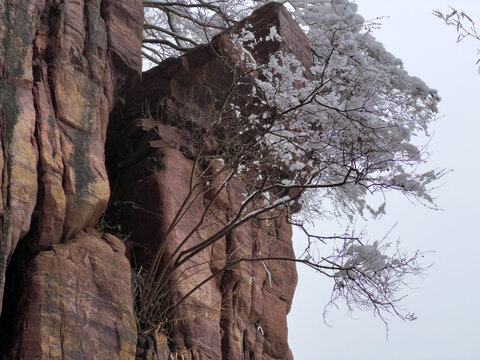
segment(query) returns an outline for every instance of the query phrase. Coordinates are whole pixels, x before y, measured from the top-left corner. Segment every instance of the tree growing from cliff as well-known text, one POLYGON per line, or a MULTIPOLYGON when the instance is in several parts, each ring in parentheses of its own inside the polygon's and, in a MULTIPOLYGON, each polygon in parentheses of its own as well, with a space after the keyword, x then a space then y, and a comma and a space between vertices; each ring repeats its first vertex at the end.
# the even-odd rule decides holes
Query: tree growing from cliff
MULTIPOLYGON (((344 0, 310 2, 289 1, 293 16, 308 34, 314 63, 307 70, 293 54, 274 53, 265 64, 257 62, 251 52, 262 41, 283 41, 273 26, 267 39, 257 39, 248 27, 232 37, 242 70, 228 95, 215 99, 218 110, 208 126, 193 132, 186 154, 193 162, 190 180, 190 190, 165 234, 165 240, 200 196, 208 199, 199 222, 185 237, 171 255, 167 263, 162 262, 166 241, 160 245, 153 264, 146 275, 141 307, 146 318, 171 279, 176 276, 174 271, 237 227, 248 221, 267 221, 286 215, 291 223, 306 231, 305 222, 315 217, 322 218, 326 211, 352 218, 357 215, 380 216, 385 210, 384 202, 375 207, 367 202, 371 194, 394 190, 429 206, 435 206, 430 191, 433 182, 442 175, 442 171, 419 171, 426 158, 425 150, 412 142, 416 135, 428 135, 428 125, 435 117, 439 96, 420 79, 408 75, 401 62, 388 52, 370 33, 362 17, 356 13, 356 5, 344 0), (244 199, 215 232, 195 246, 188 247, 188 240, 200 229, 219 221, 214 208, 225 189, 233 180, 241 183, 244 199), (249 111, 247 116, 235 98, 245 93, 245 68, 248 74, 255 74, 255 86, 249 88, 249 111)), ((417 253, 409 256, 387 243, 375 242, 369 245, 355 235, 323 236, 308 234, 309 245, 300 258, 279 258, 273 260, 301 262, 334 279, 332 302, 342 297, 351 308, 370 309, 382 317, 386 311, 407 319, 410 315, 399 312, 398 304, 401 299, 398 293, 407 275, 421 273, 417 253), (331 254, 317 253, 311 242, 336 241, 340 244, 331 254)), ((146 1, 145 58, 154 62, 179 54, 211 38, 214 33, 233 24, 259 2, 191 1, 146 1)), ((219 273, 241 261, 262 261, 267 260, 260 255, 254 258, 228 258, 219 273)), ((188 293, 174 304, 183 301, 203 283, 194 285, 188 293)))

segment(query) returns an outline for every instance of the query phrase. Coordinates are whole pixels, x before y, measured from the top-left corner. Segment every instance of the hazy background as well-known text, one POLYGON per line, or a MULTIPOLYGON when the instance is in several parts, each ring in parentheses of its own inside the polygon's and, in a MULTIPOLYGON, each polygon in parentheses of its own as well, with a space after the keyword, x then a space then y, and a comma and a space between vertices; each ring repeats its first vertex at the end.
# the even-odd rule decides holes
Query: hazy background
MULTIPOLYGON (((330 327, 324 323, 322 315, 324 306, 329 300, 332 282, 299 265, 299 282, 289 318, 289 342, 296 360, 315 360, 319 359, 340 360, 479 360, 480 291, 478 287, 480 248, 479 224, 480 181, 479 156, 480 118, 478 114, 480 106, 480 77, 475 64, 480 41, 467 39, 457 45, 455 28, 446 26, 442 21, 431 14, 433 9, 449 12, 449 5, 467 12, 477 23, 480 32, 480 0, 395 0, 357 0, 359 14, 368 19, 384 16, 381 27, 372 34, 385 45, 386 49, 402 60, 408 72, 423 79, 429 86, 438 90, 441 97, 439 120, 432 127, 435 133, 429 147, 431 153, 430 164, 432 168, 447 168, 455 170, 441 181, 442 186, 435 191, 437 203, 444 211, 434 211, 412 204, 400 196, 390 196, 387 205, 387 215, 379 221, 371 221, 368 225, 370 238, 381 237, 398 221, 397 226, 390 237, 394 240, 400 238, 405 249, 412 252, 418 249, 436 251, 425 260, 434 263, 424 279, 414 279, 404 303, 405 308, 419 316, 415 322, 406 322, 396 319, 390 322, 388 340, 384 324, 370 313, 355 313, 349 317, 344 307, 330 312, 327 318, 330 327)), ((333 224, 323 223, 317 225, 325 234, 336 229, 333 224)), ((301 247, 301 235, 295 233, 294 242, 301 247)))

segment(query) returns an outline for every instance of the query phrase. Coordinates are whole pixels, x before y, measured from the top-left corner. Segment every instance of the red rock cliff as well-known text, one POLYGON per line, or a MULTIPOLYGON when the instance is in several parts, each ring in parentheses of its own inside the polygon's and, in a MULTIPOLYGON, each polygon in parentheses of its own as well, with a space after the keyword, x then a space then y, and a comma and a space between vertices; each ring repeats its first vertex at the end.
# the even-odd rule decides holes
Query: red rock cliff
MULTIPOLYGON (((273 41, 251 49, 257 62, 266 62, 269 54, 278 51, 294 53, 307 69, 310 50, 305 36, 280 4, 269 4, 234 28, 214 38, 211 44, 197 48, 177 59, 171 59, 144 74, 140 83, 143 10, 140 0, 85 0, 71 1, 49 0, 7 0, 0 3, 0 166, 1 173, 0 296, 2 300, 0 356, 5 359, 292 359, 288 345, 286 317, 291 305, 297 277, 294 264, 271 261, 241 261, 223 270, 228 260, 257 257, 292 257, 291 228, 280 213, 269 221, 249 221, 225 233, 178 267, 168 262, 183 239, 189 238, 185 246, 194 247, 226 225, 242 203, 244 182, 231 178, 220 194, 199 193, 190 198, 192 176, 198 178, 196 165, 185 149, 192 147, 192 128, 205 127, 212 115, 219 111, 216 101, 228 92, 240 70, 247 90, 255 86, 255 75, 244 66, 235 67, 239 60, 232 37, 247 26, 257 37, 265 37, 273 25, 285 41, 273 41), (171 311, 175 315, 156 327, 136 328, 142 309, 134 306, 135 290, 141 289, 139 274, 150 267, 160 244, 165 244, 160 261, 160 270, 171 271, 167 291, 170 305, 182 299, 198 284, 206 282, 171 311), (117 232, 122 239, 93 229, 106 209, 112 192, 111 204, 102 231, 117 232), (186 198, 190 199, 182 218, 174 220, 186 198), (198 226, 207 212, 214 221, 198 226), (168 331, 168 341, 161 331, 168 331)), ((253 111, 247 91, 242 91, 234 100, 245 113, 253 111)), ((215 148, 215 142, 229 140, 215 133, 214 139, 201 139, 202 144, 215 148)))
POLYGON ((110 236, 101 237, 87 229, 94 226, 106 208, 110 193, 104 158, 104 146, 109 115, 116 103, 122 100, 122 89, 140 79, 141 65, 140 54, 143 10, 140 0, 90 0, 68 1, 46 0, 9 0, 0 2, 0 166, 1 172, 0 293, 3 299, 0 351, 5 359, 51 359, 126 358, 135 354, 136 328, 133 314, 129 264, 120 241, 110 236))

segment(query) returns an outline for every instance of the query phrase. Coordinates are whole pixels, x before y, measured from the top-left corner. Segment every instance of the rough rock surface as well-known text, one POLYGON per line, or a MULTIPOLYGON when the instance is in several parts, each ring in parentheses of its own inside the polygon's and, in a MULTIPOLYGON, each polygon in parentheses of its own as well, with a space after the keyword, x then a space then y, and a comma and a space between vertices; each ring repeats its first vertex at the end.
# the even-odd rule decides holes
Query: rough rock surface
MULTIPOLYGON (((250 31, 258 39, 265 39, 270 33, 272 26, 282 38, 282 42, 271 40, 257 42, 250 50, 251 54, 260 65, 268 63, 270 55, 276 52, 293 53, 306 70, 311 67, 311 52, 308 40, 303 32, 284 7, 278 3, 270 3, 256 11, 233 28, 214 37, 209 44, 197 47, 179 58, 171 58, 143 74, 142 81, 128 93, 126 106, 122 108, 122 117, 129 119, 150 115, 160 119, 162 110, 166 105, 199 125, 205 124, 211 116, 213 111, 218 111, 221 104, 221 100, 237 80, 241 77, 245 87, 252 89, 256 72, 243 77, 250 69, 241 58, 236 40, 231 35, 241 35, 243 29, 250 31)), ((252 109, 248 104, 253 100, 249 90, 237 95, 234 99, 242 109, 241 111, 248 114, 252 109)))
MULTIPOLYGON (((172 352, 187 359, 248 359, 289 359, 291 355, 288 347, 286 317, 291 305, 297 277, 294 263, 267 261, 258 262, 242 262, 229 269, 194 292, 187 301, 178 307, 175 313, 180 322, 173 324, 170 335, 172 352)), ((185 157, 180 150, 178 130, 155 122, 150 119, 138 119, 119 141, 124 150, 117 149, 122 155, 128 153, 130 149, 145 149, 150 145, 147 156, 125 169, 116 186, 119 195, 115 200, 124 203, 122 223, 126 232, 131 234, 130 241, 138 265, 148 266, 164 234, 189 191, 189 180, 193 162, 185 157)), ((176 299, 186 294, 191 288, 222 268, 226 259, 251 258, 260 255, 267 257, 294 257, 291 240, 291 228, 281 216, 270 223, 252 221, 241 226, 179 268, 171 285, 176 299)), ((242 184, 233 182, 228 188, 224 202, 217 205, 213 212, 220 214, 213 222, 207 222, 202 229, 189 240, 186 246, 194 246, 214 232, 217 226, 227 222, 221 208, 235 208, 243 201, 242 184)), ((185 236, 199 222, 208 200, 200 196, 191 206, 169 239, 164 257, 168 259, 185 236)))
POLYGON ((125 248, 121 241, 112 235, 105 235, 102 239, 92 230, 80 233, 66 243, 53 245, 50 249, 39 253, 29 264, 24 286, 23 319, 12 348, 11 359, 131 359, 135 356, 137 334, 133 308, 130 265, 124 254, 125 248))
MULTIPOLYGON (((192 161, 186 154, 191 126, 205 126, 239 73, 244 75, 249 69, 240 60, 231 36, 246 27, 258 37, 266 37, 273 25, 285 41, 265 41, 251 50, 257 62, 265 63, 272 52, 281 51, 295 54, 306 69, 310 66, 310 50, 304 34, 280 4, 268 4, 231 29, 215 37, 209 45, 199 47, 176 59, 171 59, 143 74, 143 81, 137 86, 141 70, 142 5, 140 0, 0 0, 0 212, 2 229, 0 235, 0 359, 116 359, 159 360, 173 357, 187 359, 292 359, 287 340, 286 315, 290 309, 297 276, 294 264, 271 261, 244 261, 222 271, 227 260, 256 257, 292 257, 291 229, 282 215, 270 221, 251 221, 233 230, 175 270, 168 284, 172 302, 178 301, 194 287, 213 274, 218 274, 174 309, 175 321, 169 321, 169 339, 159 332, 137 333, 129 257, 136 273, 138 266, 148 267, 163 236, 189 190, 192 161), (100 236, 91 229, 106 209, 112 187, 113 201, 123 204, 121 228, 128 239, 126 257, 124 244, 113 235, 100 236), (186 127, 180 130, 174 114, 187 120, 186 127), (166 119, 162 110, 166 104, 170 110, 166 119), (110 145, 105 159, 105 141, 110 145)), ((208 211, 216 220, 198 229, 184 246, 194 246, 223 226, 243 200, 243 184, 233 178, 208 211)), ((164 266, 184 237, 200 220, 212 195, 206 192, 197 196, 168 238, 162 260, 164 266)), ((245 91, 234 98, 244 114, 251 112, 249 90, 255 85, 255 73, 245 77, 245 91)))
POLYGON ((35 252, 73 236, 81 230, 94 225, 105 209, 109 198, 109 186, 104 159, 104 145, 109 115, 116 102, 120 100, 121 88, 127 83, 135 82, 141 69, 140 46, 142 19, 142 8, 140 0, 84 0, 80 1, 10 0, 0 2, 0 117, 1 129, 0 168, 2 172, 0 202, 2 225, 0 244, 0 296, 3 292, 5 270, 19 240, 29 233, 31 249, 35 252))
MULTIPOLYGON (((104 158, 104 146, 109 115, 116 103, 122 100, 124 86, 137 82, 141 72, 140 52, 143 16, 141 0, 87 0, 71 1, 49 0, 0 0, 0 143, 0 212, 2 228, 0 232, 0 297, 3 301, 0 305, 11 309, 15 302, 25 301, 29 314, 49 319, 50 323, 38 322, 38 318, 25 318, 21 345, 17 344, 19 354, 28 353, 29 343, 42 350, 24 358, 73 358, 66 353, 49 354, 49 344, 72 342, 77 334, 62 329, 72 329, 76 325, 57 308, 61 302, 48 302, 49 286, 71 286, 54 277, 61 270, 36 262, 43 258, 45 262, 52 250, 44 251, 54 244, 66 242, 83 230, 95 225, 107 206, 110 191, 104 158), (20 284, 26 276, 13 273, 20 270, 33 276, 29 281, 36 282, 36 288, 23 293, 20 284), (18 279, 18 283, 5 284, 7 268, 11 279, 18 279), (36 327, 43 332, 27 331, 36 327), (34 276, 36 266, 41 273, 34 276), (4 298, 5 285, 9 288, 4 298), (10 263, 14 257, 18 263, 10 263)), ((93 295, 98 290, 98 298, 86 296, 83 301, 84 311, 97 317, 98 323, 83 323, 85 332, 92 331, 101 322, 108 328, 116 315, 124 316, 114 309, 106 310, 98 305, 108 300, 108 289, 94 288, 84 294, 93 295)), ((10 334, 22 316, 20 312, 14 317, 6 310, 2 313, 1 334, 10 334)), ((99 275, 96 270, 86 267, 79 278, 99 275)), ((75 288, 75 282, 68 296, 79 296, 83 288, 75 288)), ((113 278, 103 280, 98 286, 110 286, 118 280, 113 278)), ((128 291, 120 302, 125 304, 132 303, 128 291)), ((0 352, 6 352, 6 341, 2 337, 0 352)), ((114 263, 116 255, 111 252, 105 257, 114 263)), ((124 277, 116 286, 125 288, 124 277)), ((119 324, 119 328, 130 327, 131 323, 119 324)), ((107 267, 105 277, 112 269, 107 267)), ((117 322, 127 321, 123 316, 117 322)), ((83 286, 96 286, 92 283, 83 286)))
MULTIPOLYGON (((238 26, 215 37, 209 45, 199 47, 179 58, 171 59, 145 73, 139 85, 130 91, 120 119, 115 116, 108 149, 114 190, 113 200, 120 205, 122 230, 131 235, 129 239, 132 255, 137 267, 147 267, 153 262, 158 246, 165 242, 164 264, 175 255, 176 247, 188 248, 196 245, 213 234, 226 223, 244 199, 243 183, 233 179, 211 207, 209 194, 195 194, 188 203, 188 209, 170 234, 165 235, 191 189, 191 175, 194 164, 186 149, 192 146, 190 129, 196 126, 205 127, 220 109, 221 103, 239 76, 243 76, 244 91, 233 98, 245 113, 251 112, 249 90, 254 86, 256 73, 247 74, 248 69, 240 62, 232 35, 239 33, 246 27, 258 38, 267 36, 273 25, 285 41, 268 41, 254 48, 251 52, 258 63, 268 62, 268 55, 276 51, 294 53, 307 69, 310 65, 310 50, 306 37, 281 4, 269 4, 241 22, 238 26), (203 223, 183 246, 179 244, 199 223, 203 223), (209 220, 201 220, 207 209, 209 220)), ((288 346, 286 316, 290 308, 297 279, 294 263, 273 261, 243 261, 221 272, 227 260, 261 257, 294 257, 291 241, 291 228, 281 216, 271 221, 251 221, 238 227, 173 271, 170 287, 172 302, 178 301, 196 285, 219 271, 218 275, 191 294, 186 301, 177 306, 169 327, 170 347, 173 355, 183 359, 291 359, 292 355, 288 346)), ((200 170, 195 168, 193 178, 198 177, 200 170)))

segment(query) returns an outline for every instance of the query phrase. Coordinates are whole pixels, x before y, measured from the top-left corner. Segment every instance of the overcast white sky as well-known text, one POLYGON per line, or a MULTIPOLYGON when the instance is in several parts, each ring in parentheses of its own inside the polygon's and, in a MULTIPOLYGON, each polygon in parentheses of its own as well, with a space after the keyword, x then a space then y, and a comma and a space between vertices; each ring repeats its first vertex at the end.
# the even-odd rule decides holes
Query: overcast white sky
MULTIPOLYGON (((323 308, 329 299, 331 283, 305 268, 299 267, 299 282, 289 318, 289 342, 296 360, 367 360, 479 360, 480 291, 478 285, 480 246, 479 223, 480 183, 479 146, 480 128, 479 108, 480 102, 480 79, 475 62, 480 42, 468 39, 457 45, 455 29, 446 25, 431 14, 433 9, 448 11, 449 5, 466 12, 477 21, 480 31, 480 0, 355 0, 359 7, 358 12, 367 19, 383 16, 381 29, 375 31, 374 36, 385 45, 386 49, 402 60, 408 72, 423 79, 429 86, 438 90, 442 100, 440 107, 441 118, 433 127, 435 134, 428 149, 432 152, 430 163, 432 168, 449 168, 454 170, 441 182, 445 184, 435 192, 442 211, 434 211, 413 205, 401 197, 391 197, 387 204, 388 215, 381 220, 369 223, 369 235, 373 237, 382 235, 398 221, 393 237, 399 237, 405 248, 411 251, 418 249, 436 251, 428 259, 434 263, 425 279, 414 280, 404 306, 418 315, 418 320, 409 323, 393 319, 387 341, 384 324, 370 313, 356 313, 349 317, 344 308, 330 313, 327 319, 332 328, 325 325, 322 316, 323 308)), ((327 233, 331 225, 321 223, 320 227, 327 233)), ((294 238, 300 244, 298 233, 294 238)))

